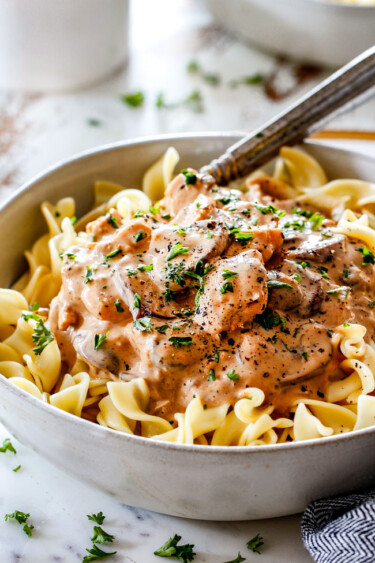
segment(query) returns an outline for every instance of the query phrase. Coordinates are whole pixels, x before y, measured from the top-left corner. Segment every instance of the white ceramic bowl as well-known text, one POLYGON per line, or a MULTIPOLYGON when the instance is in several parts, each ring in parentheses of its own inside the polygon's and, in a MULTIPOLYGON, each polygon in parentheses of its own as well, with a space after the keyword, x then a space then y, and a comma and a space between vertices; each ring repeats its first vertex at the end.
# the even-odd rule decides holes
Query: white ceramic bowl
MULTIPOLYGON (((375 427, 338 436, 303 442, 268 446, 238 447, 221 447, 178 445, 119 433, 78 418, 38 400, 12 384, 0 374, 0 421, 20 440, 62 469, 128 504, 174 515, 198 519, 225 520, 255 519, 285 515, 302 511, 310 500, 368 485, 374 480, 375 448, 375 427)), ((72 195, 78 203, 77 216, 88 210, 93 201, 92 186, 95 179, 105 179, 121 183, 129 187, 138 187, 144 170, 172 144, 182 155, 181 167, 192 166, 199 167, 224 151, 239 135, 209 134, 157 138, 107 146, 84 154, 60 164, 29 182, 9 201, 0 207, 0 238, 3 242, 0 275, 0 286, 8 286, 22 271, 25 266, 21 254, 44 228, 38 205, 47 198, 53 202, 66 195, 72 195)), ((370 180, 375 179, 375 159, 310 143, 304 148, 322 163, 330 177, 354 177, 370 180)))
POLYGON ((274 51, 305 61, 331 66, 341 66, 374 44, 375 14, 375 6, 364 6, 344 3, 339 1, 311 0, 230 0, 205 0, 208 8, 221 24, 234 34, 267 50, 274 51))

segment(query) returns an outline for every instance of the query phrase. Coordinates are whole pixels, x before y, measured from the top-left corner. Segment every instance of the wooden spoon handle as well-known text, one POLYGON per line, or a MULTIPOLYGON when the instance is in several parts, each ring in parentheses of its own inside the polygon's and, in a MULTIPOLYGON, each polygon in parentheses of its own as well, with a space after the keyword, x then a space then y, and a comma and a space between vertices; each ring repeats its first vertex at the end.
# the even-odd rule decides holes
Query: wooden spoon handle
POLYGON ((246 175, 275 156, 283 145, 294 145, 300 143, 303 139, 319 129, 322 125, 322 121, 337 110, 362 94, 366 92, 366 99, 375 94, 370 88, 375 85, 375 47, 372 47, 333 74, 288 109, 266 124, 230 147, 224 154, 201 169, 202 173, 213 177, 218 184, 225 185, 230 181, 246 175))

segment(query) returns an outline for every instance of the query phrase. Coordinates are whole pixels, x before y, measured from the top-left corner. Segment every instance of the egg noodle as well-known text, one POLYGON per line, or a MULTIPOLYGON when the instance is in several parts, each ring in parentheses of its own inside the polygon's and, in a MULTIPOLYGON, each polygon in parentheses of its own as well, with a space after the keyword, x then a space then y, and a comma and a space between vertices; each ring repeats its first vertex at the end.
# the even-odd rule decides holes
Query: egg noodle
MULTIPOLYGON (((304 394, 293 382, 295 392, 287 409, 282 412, 275 409, 275 401, 268 400, 268 391, 257 386, 246 386, 232 399, 226 394, 212 406, 204 403, 198 391, 190 396, 185 412, 175 412, 167 419, 149 411, 151 383, 142 376, 142 370, 125 380, 102 369, 95 372, 84 354, 78 354, 68 373, 58 337, 54 332, 48 312, 51 301, 59 294, 62 284, 63 256, 92 243, 92 235, 85 227, 89 219, 95 220, 113 210, 124 225, 139 212, 147 212, 155 201, 160 200, 172 178, 179 156, 174 148, 170 148, 144 175, 142 190, 128 189, 110 182, 98 181, 95 185, 95 209, 74 226, 75 204, 73 198, 62 198, 54 205, 45 201, 40 207, 49 230, 25 254, 29 270, 9 289, 0 289, 0 371, 9 381, 40 400, 72 414, 121 432, 177 443, 229 446, 263 445, 330 436, 375 425, 375 349, 366 327, 349 319, 330 331, 331 355, 337 359, 331 373, 325 373, 324 398, 304 394)), ((375 251, 375 185, 357 180, 336 180, 328 182, 325 173, 315 160, 300 150, 284 147, 280 152, 272 177, 259 170, 239 186, 261 184, 268 185, 268 197, 280 200, 294 199, 317 208, 331 218, 330 236, 344 236, 366 245, 370 258, 375 251)), ((300 279, 305 270, 307 262, 301 262, 293 279, 300 279)), ((290 350, 279 332, 278 337, 288 350, 278 351, 279 362, 290 350)), ((234 388, 240 383, 234 377, 226 383, 234 388)), ((372 305, 369 299, 368 315, 372 318, 372 305)), ((102 343, 95 339, 95 350, 102 343)), ((374 270, 370 259, 367 267, 374 270)), ((342 291, 340 287, 329 293, 342 291)), ((148 337, 143 331, 139 337, 148 337)))

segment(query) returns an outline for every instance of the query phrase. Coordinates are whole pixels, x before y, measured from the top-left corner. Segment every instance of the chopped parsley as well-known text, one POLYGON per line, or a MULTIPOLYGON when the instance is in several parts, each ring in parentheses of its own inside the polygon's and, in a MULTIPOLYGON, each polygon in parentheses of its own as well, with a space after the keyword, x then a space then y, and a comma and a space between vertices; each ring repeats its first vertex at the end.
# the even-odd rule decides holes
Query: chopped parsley
POLYGON ((229 379, 233 381, 239 380, 240 375, 236 373, 234 369, 232 369, 226 374, 229 379))
POLYGON ((13 453, 15 454, 17 453, 16 450, 12 444, 10 439, 8 438, 6 438, 3 442, 2 446, 0 448, 0 453, 4 453, 8 451, 13 453))
POLYGON ((291 284, 277 280, 271 280, 267 281, 267 287, 272 289, 273 288, 286 288, 293 289, 293 287, 291 284))
POLYGON ((210 369, 209 372, 208 377, 208 381, 215 381, 216 379, 215 371, 214 369, 210 369))
POLYGON ((133 308, 136 309, 141 307, 141 298, 139 294, 137 293, 135 293, 134 297, 134 301, 133 308))
POLYGON ((25 513, 16 510, 13 513, 5 515, 5 521, 8 521, 12 519, 16 520, 19 524, 24 524, 23 529, 23 530, 28 537, 32 537, 32 531, 35 527, 31 524, 27 524, 27 521, 30 516, 30 514, 29 513, 25 513))
POLYGON ((121 101, 129 106, 134 108, 142 106, 144 102, 145 97, 143 92, 142 91, 138 91, 136 92, 130 93, 120 96, 121 101))
POLYGON ((119 224, 117 220, 112 214, 113 213, 109 213, 108 219, 107 220, 110 225, 114 228, 116 229, 119 228, 119 224))
POLYGON ((178 543, 182 537, 176 534, 168 540, 158 549, 154 551, 154 555, 161 557, 178 559, 184 563, 188 563, 194 560, 196 554, 193 552, 194 545, 190 544, 178 545, 178 543))
POLYGON ((234 293, 233 284, 231 281, 226 281, 221 287, 219 291, 220 291, 220 293, 224 294, 228 292, 234 293))
POLYGON ((319 266, 318 272, 321 274, 322 278, 326 279, 328 280, 329 278, 328 273, 328 269, 325 267, 321 266, 320 268, 319 266))
POLYGON ((17 472, 21 469, 21 465, 19 465, 13 469, 13 472, 17 472))
POLYGON ((299 283, 300 283, 302 279, 300 274, 298 273, 296 273, 291 276, 294 279, 299 283))
POLYGON ((216 351, 214 355, 214 359, 215 363, 219 363, 220 357, 220 351, 216 351))
POLYGON ((135 218, 142 217, 144 216, 146 212, 143 210, 139 210, 141 209, 137 210, 136 210, 133 217, 135 218))
POLYGON ((161 218, 165 220, 169 220, 171 219, 171 215, 168 213, 166 214, 165 214, 160 217, 163 217, 161 218))
POLYGON ((311 264, 307 261, 303 261, 298 264, 304 269, 306 269, 306 267, 311 267, 311 264))
POLYGON ((180 172, 184 175, 185 179, 185 184, 188 185, 195 185, 197 181, 197 176, 192 171, 191 173, 188 169, 184 169, 180 172))
POLYGON ((74 253, 66 252, 65 255, 66 256, 70 259, 75 259, 76 257, 76 255, 74 253))
POLYGON ((40 304, 38 301, 28 307, 30 311, 34 312, 39 309, 40 305, 40 304))
POLYGON ((252 239, 254 235, 253 233, 247 233, 239 231, 239 229, 231 229, 230 234, 234 235, 234 238, 235 242, 239 242, 242 246, 245 246, 248 242, 248 241, 252 239))
POLYGON ((321 225, 325 218, 324 216, 317 212, 313 212, 308 210, 297 208, 293 208, 292 212, 295 214, 302 216, 308 219, 312 225, 312 230, 317 230, 321 225))
POLYGON ((153 269, 153 264, 149 264, 151 265, 140 265, 136 268, 140 271, 152 271, 153 269))
POLYGON ((37 322, 32 335, 32 340, 36 347, 32 349, 35 355, 40 355, 49 343, 53 341, 54 338, 51 332, 44 324, 43 320, 39 315, 35 314, 23 314, 22 317, 25 321, 32 319, 37 322))
POLYGON ((157 206, 150 206, 149 208, 149 212, 154 215, 160 213, 160 210, 161 208, 157 206))
POLYGON ((167 264, 168 268, 167 276, 169 280, 181 286, 182 288, 185 284, 185 281, 183 277, 184 273, 183 271, 184 269, 184 264, 185 263, 181 262, 178 265, 174 266, 170 265, 172 264, 167 264))
POLYGON ((124 308, 123 308, 119 299, 117 299, 114 303, 117 311, 118 313, 122 313, 124 312, 124 308))
POLYGON ((140 230, 136 235, 133 235, 134 240, 138 243, 147 237, 147 235, 144 231, 140 230))
POLYGON ((254 207, 263 214, 267 214, 271 213, 280 218, 284 216, 286 214, 285 210, 280 210, 271 205, 263 205, 259 203, 253 203, 254 207))
POLYGON ((87 515, 88 520, 93 521, 98 524, 100 525, 104 523, 105 517, 102 512, 100 512, 96 514, 87 515))
POLYGON ((238 273, 227 269, 224 269, 222 274, 224 279, 227 280, 228 280, 232 279, 238 275, 238 273))
POLYGON ((362 265, 365 266, 369 265, 370 264, 375 264, 375 257, 373 253, 366 247, 364 247, 357 250, 362 253, 363 257, 362 265))
POLYGON ((240 552, 238 552, 238 554, 236 558, 230 561, 223 562, 226 563, 241 563, 245 561, 246 559, 241 556, 240 552))
POLYGON ((265 329, 269 330, 274 327, 279 325, 281 322, 283 332, 285 329, 286 323, 285 319, 280 317, 278 314, 274 314, 271 310, 267 309, 265 312, 255 317, 256 322, 265 329))
POLYGON ((343 274, 344 278, 348 278, 349 276, 349 270, 350 269, 346 268, 343 270, 343 274))
POLYGON ((212 239, 214 235, 213 234, 212 232, 208 230, 206 233, 206 237, 209 239, 212 239))
POLYGON ((185 345, 189 345, 193 344, 193 341, 191 337, 172 337, 168 339, 176 349, 180 348, 180 347, 185 345))
POLYGON ((133 326, 142 332, 152 332, 151 322, 151 318, 149 317, 143 317, 138 319, 133 322, 133 326))
POLYGON ((77 221, 77 217, 76 216, 72 216, 70 219, 73 226, 75 225, 77 221))
POLYGON ((338 295, 342 294, 344 297, 345 298, 347 297, 350 291, 350 287, 346 286, 340 286, 338 288, 326 291, 326 294, 333 295, 338 295))
POLYGON ((116 551, 112 552, 106 552, 100 549, 97 545, 92 545, 94 546, 90 549, 87 548, 86 551, 89 553, 83 558, 82 563, 90 563, 99 559, 103 559, 114 555, 117 553, 116 551))
MULTIPOLYGON (((231 88, 236 88, 240 85, 245 85, 250 86, 259 85, 263 84, 265 80, 265 76, 259 72, 252 75, 242 77, 242 78, 232 80, 229 84, 231 88)), ((263 137, 263 133, 259 133, 255 136, 263 137)))
POLYGON ((260 553, 259 549, 263 544, 264 546, 263 537, 258 534, 255 536, 247 542, 247 548, 255 553, 261 554, 260 553))
POLYGON ((102 123, 101 121, 95 118, 88 118, 87 121, 87 123, 89 126, 96 127, 100 126, 102 123))
POLYGON ((116 256, 120 253, 122 252, 120 248, 117 249, 112 251, 108 254, 105 257, 105 261, 109 261, 107 260, 116 256))
POLYGON ((179 255, 186 254, 190 251, 188 247, 184 247, 180 242, 177 242, 177 243, 173 245, 168 254, 166 258, 167 262, 179 255))
POLYGON ((370 309, 374 309, 375 307, 375 300, 373 301, 368 302, 368 306, 370 309))
POLYGON ((344 322, 343 324, 343 328, 344 326, 345 328, 350 326, 350 323, 344 322))
POLYGON ((308 356, 307 352, 303 352, 302 355, 302 356, 306 362, 308 360, 308 356))
POLYGON ((114 536, 109 534, 103 530, 100 526, 94 526, 93 530, 93 534, 91 538, 91 542, 98 544, 102 544, 106 542, 113 542, 114 538, 114 536))
POLYGON ((302 221, 294 220, 293 222, 289 222, 289 221, 284 224, 283 228, 288 229, 288 228, 292 228, 293 230, 297 230, 301 231, 305 229, 306 223, 302 221))
POLYGON ((129 277, 131 277, 137 275, 138 272, 136 270, 128 269, 126 270, 129 277))
POLYGON ((94 349, 97 350, 100 348, 100 347, 105 341, 106 340, 109 333, 109 331, 105 334, 95 334, 94 337, 94 349))
POLYGON ((168 330, 169 326, 167 325, 161 325, 159 326, 154 328, 160 333, 163 334, 168 330))
POLYGON ((166 102, 164 96, 165 95, 161 92, 156 96, 155 106, 159 109, 174 109, 180 107, 184 107, 194 112, 199 113, 203 112, 204 108, 203 102, 203 98, 201 94, 198 90, 194 90, 192 93, 185 98, 179 101, 171 103, 166 102))
POLYGON ((90 266, 86 265, 86 274, 81 276, 84 280, 84 284, 87 284, 92 282, 93 280, 94 269, 90 268, 90 266))

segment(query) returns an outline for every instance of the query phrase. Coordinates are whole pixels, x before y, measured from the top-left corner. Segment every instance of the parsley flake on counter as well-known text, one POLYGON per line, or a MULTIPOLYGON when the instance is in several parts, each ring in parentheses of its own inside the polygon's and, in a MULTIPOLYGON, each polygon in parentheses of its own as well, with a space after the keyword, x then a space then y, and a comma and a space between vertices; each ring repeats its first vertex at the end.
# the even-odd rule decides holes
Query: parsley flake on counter
POLYGON ((228 292, 234 293, 233 284, 231 281, 226 281, 221 287, 219 291, 220 291, 220 293, 224 294, 228 292))
POLYGON ((375 257, 373 253, 366 247, 365 247, 358 249, 358 252, 361 252, 363 256, 362 266, 366 266, 370 264, 375 264, 375 257))
POLYGON ((17 472, 21 469, 21 465, 19 465, 13 469, 13 472, 17 472))
POLYGON ((247 559, 245 558, 243 558, 240 553, 239 551, 238 554, 236 558, 230 561, 223 562, 226 563, 241 563, 247 559))
POLYGON ((107 220, 110 225, 114 228, 116 229, 119 228, 119 224, 117 220, 112 214, 113 213, 109 213, 108 219, 107 220))
POLYGON ((142 332, 152 332, 151 322, 151 318, 149 317, 143 317, 133 321, 133 326, 142 332))
POLYGON ((23 529, 23 530, 28 537, 32 537, 32 531, 35 527, 31 524, 27 524, 27 521, 30 516, 30 514, 29 513, 25 513, 16 510, 13 513, 5 515, 5 521, 8 521, 12 519, 16 520, 19 524, 24 524, 23 529))
POLYGON ((94 526, 93 530, 93 534, 91 538, 91 541, 95 544, 102 544, 106 542, 113 542, 114 538, 114 536, 109 534, 105 531, 99 526, 94 526))
POLYGON ((138 91, 136 92, 130 93, 120 96, 120 100, 124 103, 134 108, 142 106, 144 102, 145 97, 143 92, 142 91, 138 91))
POLYGON ((238 275, 238 273, 227 269, 224 269, 223 272, 223 277, 225 280, 229 280, 232 279, 238 275))
POLYGON ((53 341, 54 338, 51 332, 45 325, 42 319, 39 315, 35 314, 23 314, 22 317, 25 321, 32 319, 37 322, 32 335, 32 340, 36 347, 32 349, 35 355, 40 355, 49 343, 53 341))
POLYGON ((40 304, 37 300, 36 302, 28 307, 31 312, 34 312, 39 309, 40 305, 40 304))
POLYGON ((137 293, 135 293, 134 297, 134 301, 133 308, 136 309, 138 308, 139 309, 141 305, 141 298, 139 294, 137 293))
POLYGON ((178 559, 184 563, 188 563, 194 560, 196 554, 193 552, 194 545, 190 544, 178 545, 178 543, 182 537, 176 534, 168 540, 158 549, 154 551, 154 555, 161 557, 178 559))
POLYGON ((189 345, 193 344, 193 341, 191 337, 172 337, 168 339, 176 349, 180 348, 180 347, 185 345, 189 345))
POLYGON ((173 245, 168 254, 166 258, 167 261, 169 261, 176 257, 176 256, 188 253, 190 249, 188 247, 184 247, 181 243, 182 242, 177 242, 177 243, 173 245))
POLYGON ((12 444, 10 439, 9 438, 5 438, 2 445, 0 448, 0 453, 4 453, 8 451, 13 453, 15 454, 17 453, 16 450, 12 444))
POLYGON ((88 520, 93 521, 98 524, 100 525, 104 523, 105 517, 102 512, 100 512, 96 514, 87 515, 88 520))
MULTIPOLYGON (((229 86, 232 88, 236 88, 240 85, 245 85, 250 86, 261 85, 263 84, 265 80, 265 76, 259 72, 254 74, 230 81, 229 86)), ((259 136, 263 136, 263 134, 258 134, 259 136)))
POLYGON ((147 235, 144 231, 140 230, 136 235, 133 235, 134 240, 138 243, 139 242, 143 240, 147 237, 147 235))
POLYGON ((259 549, 263 544, 264 546, 263 537, 258 534, 255 536, 247 542, 247 546, 249 550, 253 551, 255 553, 260 553, 259 549))
POLYGON ((239 380, 240 375, 236 373, 234 369, 232 369, 226 374, 229 379, 233 381, 239 380))
POLYGON ((118 313, 122 313, 124 312, 124 308, 123 308, 119 299, 117 299, 114 303, 115 306, 118 313))
POLYGON ((175 109, 179 107, 184 107, 196 113, 200 113, 204 111, 203 98, 199 90, 195 90, 185 98, 179 101, 171 103, 166 102, 164 95, 161 91, 156 97, 155 106, 159 109, 175 109))
POLYGON ((153 269, 153 264, 149 264, 151 265, 140 265, 136 268, 140 271, 152 271, 153 269))
POLYGON ((88 118, 87 121, 88 126, 97 127, 101 126, 102 122, 99 120, 95 118, 88 118))
POLYGON ((216 379, 215 371, 214 369, 210 369, 209 372, 208 377, 208 381, 215 381, 216 379))
POLYGON ((97 545, 92 545, 94 546, 90 549, 87 548, 88 555, 87 555, 83 558, 82 563, 90 563, 97 560, 106 558, 114 555, 117 553, 116 551, 112 552, 106 552, 100 549, 97 545))
POLYGON ((97 350, 100 348, 100 347, 105 341, 106 340, 109 333, 109 331, 105 334, 95 334, 94 337, 94 349, 97 350))
POLYGON ((267 281, 267 287, 272 289, 273 288, 286 288, 293 289, 293 287, 292 285, 281 281, 276 279, 274 280, 267 281))
POLYGON ((195 185, 197 181, 197 177, 195 173, 191 172, 187 169, 183 169, 182 171, 181 169, 181 174, 183 174, 185 178, 185 184, 188 185, 195 185))
POLYGON ((263 214, 267 214, 271 213, 280 218, 284 216, 286 214, 285 210, 280 210, 271 205, 263 205, 259 203, 253 203, 254 207, 263 214))
POLYGON ((81 276, 84 280, 84 284, 87 284, 92 282, 93 280, 94 269, 91 269, 90 266, 86 265, 86 274, 81 276))

